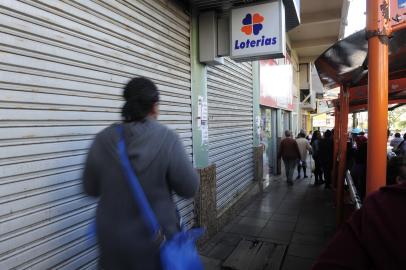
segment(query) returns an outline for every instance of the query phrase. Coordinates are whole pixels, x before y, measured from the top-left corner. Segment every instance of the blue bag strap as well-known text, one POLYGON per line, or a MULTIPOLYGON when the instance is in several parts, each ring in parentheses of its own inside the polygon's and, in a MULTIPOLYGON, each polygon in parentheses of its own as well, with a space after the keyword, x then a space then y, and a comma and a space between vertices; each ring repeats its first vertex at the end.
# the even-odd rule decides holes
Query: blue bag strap
POLYGON ((118 144, 119 157, 127 179, 130 185, 132 194, 140 209, 142 215, 145 221, 148 225, 151 232, 154 237, 159 237, 161 233, 161 228, 157 219, 149 203, 136 175, 132 167, 129 159, 127 153, 124 137, 124 131, 122 125, 117 125, 116 128, 120 138, 118 144))
POLYGON ((183 219, 177 207, 176 206, 176 211, 179 222, 180 227, 181 231, 186 231, 185 223, 184 225, 183 219))

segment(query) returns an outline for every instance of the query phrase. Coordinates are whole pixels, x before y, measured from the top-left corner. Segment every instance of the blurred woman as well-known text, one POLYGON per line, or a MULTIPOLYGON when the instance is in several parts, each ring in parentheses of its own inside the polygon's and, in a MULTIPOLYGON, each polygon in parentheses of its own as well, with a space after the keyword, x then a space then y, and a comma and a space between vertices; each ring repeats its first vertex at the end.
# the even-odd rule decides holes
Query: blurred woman
POLYGON ((129 158, 150 205, 156 216, 166 238, 170 238, 180 230, 176 207, 171 197, 172 191, 185 198, 191 198, 196 194, 199 183, 198 177, 187 156, 182 143, 177 134, 157 121, 158 111, 159 93, 157 88, 153 82, 145 78, 135 78, 128 82, 124 89, 123 94, 125 101, 122 111, 123 122, 114 124, 101 131, 96 137, 89 151, 84 171, 83 180, 84 189, 87 194, 99 198, 96 216, 96 229, 100 251, 100 268, 105 269, 129 269, 152 270, 161 269, 159 253, 160 242, 153 239, 147 223, 142 217, 139 207, 134 198, 120 162, 117 146, 120 136, 117 131, 117 124, 122 126, 129 158))

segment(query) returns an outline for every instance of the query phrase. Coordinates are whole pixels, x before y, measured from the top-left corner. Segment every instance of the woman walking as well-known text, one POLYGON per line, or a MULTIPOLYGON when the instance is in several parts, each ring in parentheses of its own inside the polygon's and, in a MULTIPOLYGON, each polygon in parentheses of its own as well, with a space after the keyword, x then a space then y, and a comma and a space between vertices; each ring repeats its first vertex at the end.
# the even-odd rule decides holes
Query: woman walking
POLYGON ((172 192, 186 198, 191 198, 196 194, 199 183, 198 177, 187 156, 182 143, 177 134, 161 124, 157 121, 158 111, 159 93, 154 83, 146 78, 134 78, 126 85, 123 93, 125 101, 122 111, 123 122, 109 126, 97 135, 88 153, 83 178, 84 189, 86 193, 99 199, 96 216, 96 230, 100 251, 100 268, 105 269, 128 269, 155 270, 162 269, 159 254, 160 241, 153 239, 148 226, 141 213, 140 208, 135 200, 121 164, 117 146, 121 136, 117 131, 117 125, 122 129, 128 157, 151 207, 162 229, 164 236, 169 239, 180 230, 176 207, 171 197, 172 192))

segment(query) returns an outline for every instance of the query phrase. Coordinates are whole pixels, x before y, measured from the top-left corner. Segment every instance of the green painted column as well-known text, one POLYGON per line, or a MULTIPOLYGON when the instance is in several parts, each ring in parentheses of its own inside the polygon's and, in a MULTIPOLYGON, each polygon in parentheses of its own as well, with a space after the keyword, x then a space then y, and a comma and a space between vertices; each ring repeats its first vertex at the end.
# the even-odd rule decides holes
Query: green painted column
POLYGON ((286 129, 286 127, 284 127, 283 120, 282 111, 281 109, 277 109, 276 119, 277 129, 277 136, 278 138, 282 138, 284 136, 284 132, 286 129))
POLYGON ((191 29, 191 79, 192 101, 192 118, 193 140, 193 160, 196 168, 204 168, 209 165, 208 154, 208 118, 205 123, 202 121, 202 107, 206 107, 206 113, 207 111, 207 70, 206 65, 200 63, 199 58, 199 48, 198 25, 198 19, 196 14, 192 14, 191 29))
POLYGON ((253 87, 253 141, 253 145, 254 147, 258 147, 260 143, 260 82, 259 65, 259 61, 253 61, 252 64, 253 87))

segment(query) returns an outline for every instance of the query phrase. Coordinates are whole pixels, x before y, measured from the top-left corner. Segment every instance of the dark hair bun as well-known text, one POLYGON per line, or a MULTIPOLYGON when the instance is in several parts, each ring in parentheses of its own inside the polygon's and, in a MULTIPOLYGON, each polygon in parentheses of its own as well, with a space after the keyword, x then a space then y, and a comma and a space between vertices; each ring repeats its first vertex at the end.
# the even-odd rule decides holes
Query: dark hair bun
POLYGON ((123 96, 126 101, 122 109, 122 115, 125 122, 141 121, 145 119, 152 110, 154 105, 159 101, 159 92, 155 84, 150 80, 146 78, 142 77, 131 79, 124 88, 123 96))

